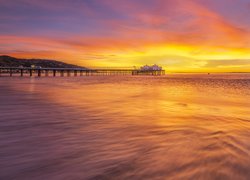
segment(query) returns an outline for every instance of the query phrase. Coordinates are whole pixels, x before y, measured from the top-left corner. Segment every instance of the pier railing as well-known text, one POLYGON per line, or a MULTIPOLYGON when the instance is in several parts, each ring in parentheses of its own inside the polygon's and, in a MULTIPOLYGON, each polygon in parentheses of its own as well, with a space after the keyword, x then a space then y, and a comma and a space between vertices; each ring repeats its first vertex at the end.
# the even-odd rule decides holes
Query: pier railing
POLYGON ((110 69, 105 69, 100 68, 96 69, 76 68, 41 68, 21 67, 0 67, 0 76, 22 76, 20 77, 29 76, 35 76, 39 77, 44 76, 52 76, 54 77, 59 76, 63 77, 64 76, 89 76, 100 75, 104 76, 113 75, 149 75, 156 76, 165 75, 165 70, 150 70, 130 69, 121 69, 123 68, 115 69, 116 68, 110 69))

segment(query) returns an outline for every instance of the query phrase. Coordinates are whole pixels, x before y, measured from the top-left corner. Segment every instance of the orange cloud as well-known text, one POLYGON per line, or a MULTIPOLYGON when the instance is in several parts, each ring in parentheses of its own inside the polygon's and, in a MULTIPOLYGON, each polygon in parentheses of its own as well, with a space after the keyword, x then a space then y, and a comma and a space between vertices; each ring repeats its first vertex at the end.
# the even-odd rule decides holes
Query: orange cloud
MULTIPOLYGON (((150 2, 150 6, 139 1, 128 1, 104 0, 102 1, 86 1, 83 3, 83 12, 77 14, 84 15, 88 15, 90 26, 93 26, 93 32, 86 33, 84 27, 82 32, 59 34, 55 33, 56 37, 49 36, 45 33, 41 35, 4 34, 0 35, 0 53, 12 55, 19 57, 56 59, 87 66, 127 66, 140 65, 146 63, 159 63, 164 66, 173 71, 226 71, 227 63, 222 63, 222 61, 231 62, 239 67, 247 66, 250 58, 250 35, 248 30, 235 25, 228 19, 204 5, 198 0, 183 1, 181 0, 159 0, 150 2), (104 7, 108 9, 97 11, 91 11, 92 6, 104 7), (237 64, 233 59, 240 59, 243 64, 237 64), (215 63, 207 63, 212 60, 219 60, 215 63), (109 14, 102 18, 103 13, 109 14), (104 29, 95 29, 100 26, 104 29), (224 64, 223 68, 219 64, 224 64)), ((53 10, 49 1, 43 2, 23 0, 26 3, 46 9, 53 10)), ((64 1, 56 11, 61 12, 67 8, 64 1)), ((241 69, 246 71, 246 67, 241 69)))
POLYGON ((202 34, 203 32, 205 37, 207 37, 205 42, 204 43, 208 42, 209 44, 211 43, 219 45, 230 46, 245 46, 247 42, 248 44, 249 42, 249 37, 250 33, 248 31, 234 25, 217 13, 208 9, 208 8, 196 2, 190 1, 189 3, 185 3, 184 5, 187 11, 192 14, 196 16, 197 18, 192 25, 195 26, 200 29, 202 34))

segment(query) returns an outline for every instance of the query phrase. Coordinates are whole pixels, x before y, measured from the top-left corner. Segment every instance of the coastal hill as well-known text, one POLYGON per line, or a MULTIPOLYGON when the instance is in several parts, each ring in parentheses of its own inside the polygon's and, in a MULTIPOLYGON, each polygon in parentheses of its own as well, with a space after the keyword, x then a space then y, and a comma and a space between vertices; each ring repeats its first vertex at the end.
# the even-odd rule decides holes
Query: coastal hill
POLYGON ((41 59, 24 59, 16 58, 9 56, 5 55, 1 55, 3 56, 0 56, 0 67, 30 67, 33 65, 37 67, 50 68, 83 68, 87 69, 87 68, 75 65, 69 64, 62 62, 53 60, 41 59))

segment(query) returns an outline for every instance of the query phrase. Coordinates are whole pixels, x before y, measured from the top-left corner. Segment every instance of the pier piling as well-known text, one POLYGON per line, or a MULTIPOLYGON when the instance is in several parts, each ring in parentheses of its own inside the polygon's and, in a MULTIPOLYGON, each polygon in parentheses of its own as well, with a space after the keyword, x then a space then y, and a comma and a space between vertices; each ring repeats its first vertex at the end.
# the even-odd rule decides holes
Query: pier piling
POLYGON ((56 74, 56 70, 53 70, 53 75, 55 78, 56 74))
POLYGON ((23 69, 21 69, 20 72, 20 76, 23 77, 23 69))
POLYGON ((41 71, 42 70, 38 69, 38 77, 41 77, 41 71))

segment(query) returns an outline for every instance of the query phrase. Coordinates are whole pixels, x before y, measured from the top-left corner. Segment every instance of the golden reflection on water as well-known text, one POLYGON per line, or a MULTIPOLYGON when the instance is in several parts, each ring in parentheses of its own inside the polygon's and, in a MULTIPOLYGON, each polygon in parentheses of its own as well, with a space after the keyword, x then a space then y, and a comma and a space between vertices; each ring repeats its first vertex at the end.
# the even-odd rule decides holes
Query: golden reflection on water
MULTIPOLYGON (((250 146, 249 142, 250 128, 250 114, 249 110, 250 104, 250 79, 249 75, 235 75, 207 77, 198 75, 185 77, 173 75, 169 77, 99 77, 65 78, 35 78, 31 83, 26 79, 18 79, 15 84, 8 82, 6 86, 12 90, 26 94, 28 102, 35 105, 30 107, 32 111, 36 112, 42 121, 58 123, 58 133, 45 137, 49 143, 55 136, 54 149, 45 150, 57 157, 59 152, 67 153, 74 158, 68 159, 63 172, 56 171, 57 164, 51 167, 53 170, 41 173, 44 177, 56 179, 67 176, 74 178, 79 177, 89 179, 184 179, 188 178, 195 179, 245 179, 250 178, 250 146), (62 124, 64 128, 60 129, 62 124)), ((34 175, 28 169, 25 174, 34 175)), ((25 121, 33 121, 31 118, 25 121)))
MULTIPOLYGON (((43 91, 51 101, 77 108, 85 108, 104 113, 128 117, 143 117, 136 120, 142 123, 146 123, 168 124, 170 119, 169 117, 174 118, 173 122, 180 121, 185 124, 187 118, 195 119, 199 116, 207 118, 215 116, 245 118, 249 118, 249 114, 248 107, 250 107, 250 102, 248 98, 249 89, 245 88, 240 93, 239 90, 243 87, 236 87, 236 89, 224 86, 227 85, 222 83, 218 86, 213 87, 213 82, 201 86, 202 82, 171 82, 164 82, 164 79, 160 78, 154 82, 154 79, 128 79, 128 80, 115 83, 109 82, 89 84, 78 84, 70 83, 58 88, 54 88, 50 93, 49 89, 43 91)), ((114 79, 110 79, 112 82, 114 79)))

